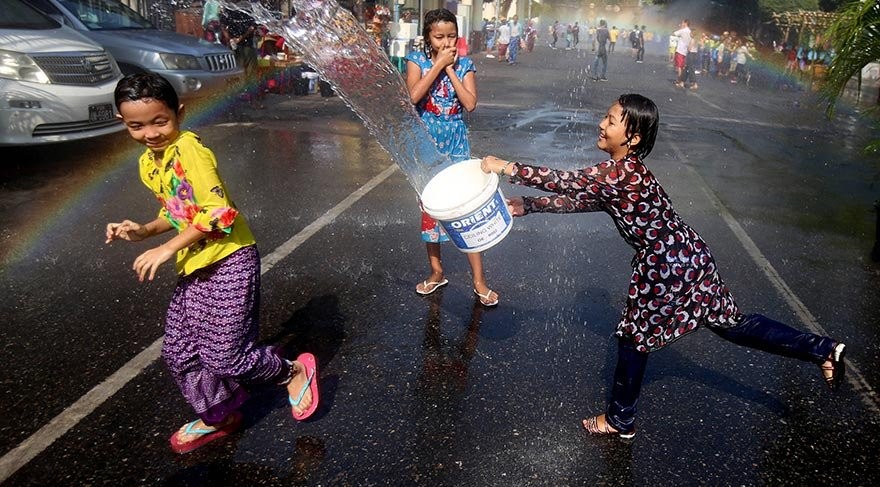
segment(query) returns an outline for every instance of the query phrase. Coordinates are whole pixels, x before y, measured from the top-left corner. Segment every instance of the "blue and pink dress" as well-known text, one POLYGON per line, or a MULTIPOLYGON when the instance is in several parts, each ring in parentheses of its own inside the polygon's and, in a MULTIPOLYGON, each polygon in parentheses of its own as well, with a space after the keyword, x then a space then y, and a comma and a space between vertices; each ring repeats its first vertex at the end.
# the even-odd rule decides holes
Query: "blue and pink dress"
MULTIPOLYGON (((457 96, 453 84, 444 70, 435 80, 425 97, 416 104, 416 109, 441 153, 448 155, 456 163, 470 158, 470 148, 467 127, 462 117, 463 108, 457 96)), ((422 211, 422 241, 435 243, 449 241, 438 222, 422 211)), ((423 51, 413 51, 405 58, 419 66, 423 77, 434 64, 423 51)), ((460 57, 455 64, 455 72, 459 79, 463 80, 468 72, 476 72, 473 62, 469 57, 460 57)))

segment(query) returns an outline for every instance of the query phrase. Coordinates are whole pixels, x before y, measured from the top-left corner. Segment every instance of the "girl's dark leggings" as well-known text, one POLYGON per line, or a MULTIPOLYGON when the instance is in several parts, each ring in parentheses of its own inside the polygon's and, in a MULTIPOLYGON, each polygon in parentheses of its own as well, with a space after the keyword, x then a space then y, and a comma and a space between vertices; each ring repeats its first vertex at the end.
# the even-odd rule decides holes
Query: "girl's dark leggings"
POLYGON ((612 426, 619 432, 631 432, 634 428, 636 408, 649 353, 637 352, 632 341, 626 338, 619 338, 618 343, 618 361, 615 369, 611 397, 606 412, 606 422, 612 426))
MULTIPOLYGON (((823 363, 829 356, 836 342, 831 338, 803 332, 759 314, 746 315, 736 326, 726 328, 709 325, 709 329, 724 339, 737 344, 779 355, 819 364, 823 363)), ((631 340, 622 338, 618 342, 618 360, 615 371, 610 401, 606 410, 606 421, 620 432, 629 432, 633 430, 637 403, 649 354, 636 351, 631 340)))

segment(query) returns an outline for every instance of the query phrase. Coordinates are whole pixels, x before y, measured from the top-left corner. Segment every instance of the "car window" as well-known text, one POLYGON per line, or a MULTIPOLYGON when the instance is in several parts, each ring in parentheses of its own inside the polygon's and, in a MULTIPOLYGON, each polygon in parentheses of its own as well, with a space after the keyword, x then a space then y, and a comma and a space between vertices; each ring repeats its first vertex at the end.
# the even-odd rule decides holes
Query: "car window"
POLYGON ((43 14, 33 7, 25 3, 21 0, 0 0, 0 28, 5 29, 20 29, 35 30, 56 29, 60 27, 59 23, 47 16, 43 14))
POLYGON ((61 0, 62 5, 78 18, 88 29, 93 30, 145 29, 153 29, 151 22, 133 10, 117 1, 107 0, 61 0))
POLYGON ((53 4, 47 0, 24 0, 28 3, 35 7, 42 12, 51 15, 63 15, 61 11, 53 4))

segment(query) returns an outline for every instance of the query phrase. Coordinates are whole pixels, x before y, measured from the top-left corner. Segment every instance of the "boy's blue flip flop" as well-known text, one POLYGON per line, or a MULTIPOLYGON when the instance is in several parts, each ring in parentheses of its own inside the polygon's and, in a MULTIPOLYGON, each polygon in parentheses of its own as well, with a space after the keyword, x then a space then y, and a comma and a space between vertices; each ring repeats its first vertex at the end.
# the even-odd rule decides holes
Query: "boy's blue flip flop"
POLYGON ((296 360, 304 365, 307 378, 307 383, 304 385, 297 398, 289 397, 289 401, 294 419, 301 421, 306 419, 312 415, 316 410, 319 402, 318 381, 318 373, 316 359, 311 353, 304 353, 298 356, 296 360), (292 408, 299 405, 307 389, 310 391, 312 396, 312 402, 308 409, 304 410, 300 415, 292 408))

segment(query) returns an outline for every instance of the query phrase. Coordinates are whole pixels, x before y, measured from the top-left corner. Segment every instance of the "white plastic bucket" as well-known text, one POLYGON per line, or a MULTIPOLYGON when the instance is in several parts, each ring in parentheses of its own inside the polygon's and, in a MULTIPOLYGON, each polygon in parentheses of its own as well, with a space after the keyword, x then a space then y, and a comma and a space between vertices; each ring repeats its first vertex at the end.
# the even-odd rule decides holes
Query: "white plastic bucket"
POLYGON ((423 208, 428 215, 439 221, 449 237, 459 250, 466 252, 481 252, 497 244, 508 234, 512 226, 512 218, 500 189, 498 174, 482 172, 480 159, 470 159, 453 165, 444 169, 432 178, 425 187, 421 196, 423 208))

